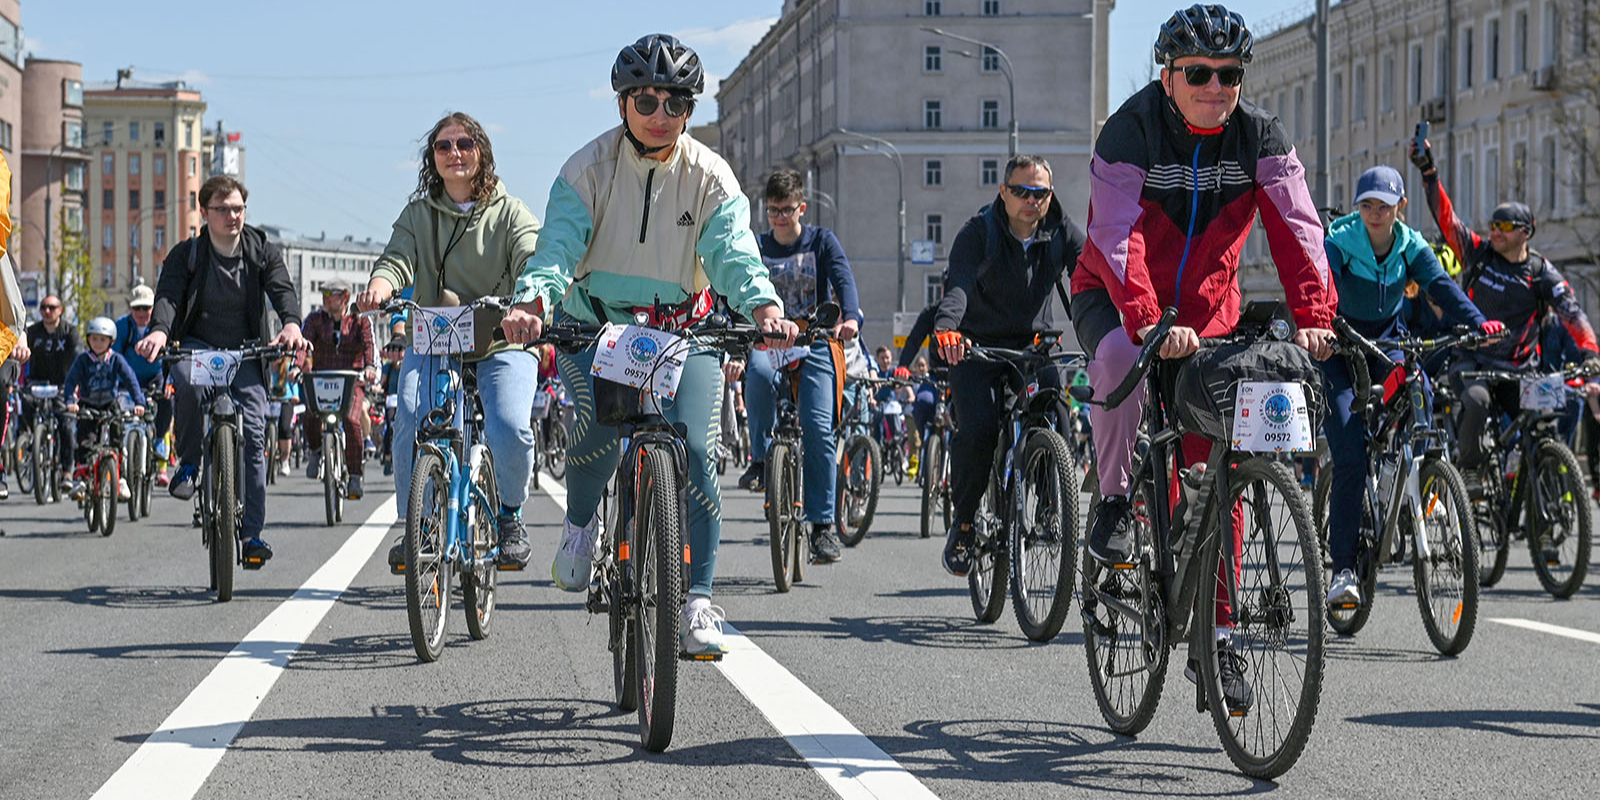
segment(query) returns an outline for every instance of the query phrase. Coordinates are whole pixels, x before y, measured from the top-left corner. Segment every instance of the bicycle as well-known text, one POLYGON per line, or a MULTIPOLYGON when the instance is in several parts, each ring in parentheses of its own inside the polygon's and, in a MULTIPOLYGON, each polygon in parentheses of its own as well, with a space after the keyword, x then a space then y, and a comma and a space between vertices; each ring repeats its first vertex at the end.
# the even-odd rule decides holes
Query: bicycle
POLYGON ((969 358, 1010 367, 1002 383, 1004 418, 990 465, 987 488, 973 521, 972 564, 968 574, 969 594, 976 619, 987 624, 997 620, 1003 609, 1009 581, 1014 615, 1026 637, 1037 642, 1048 642, 1058 634, 1069 610, 1081 529, 1077 492, 1079 475, 1070 446, 1060 432, 1070 422, 1061 415, 1066 405, 1065 386, 1041 386, 1039 373, 1083 362, 1082 354, 1053 352, 1061 334, 1057 330, 1038 333, 1033 344, 1021 350, 969 345, 969 358))
POLYGON ((737 400, 738 396, 734 382, 729 382, 724 389, 723 411, 719 436, 716 446, 717 450, 717 471, 719 475, 725 475, 731 463, 741 468, 748 465, 749 457, 749 444, 745 413, 738 406, 737 400))
POLYGON ((950 467, 948 455, 951 435, 954 427, 949 404, 950 386, 946 379, 935 383, 935 411, 924 437, 924 452, 921 459, 918 480, 921 491, 920 516, 920 538, 929 538, 934 532, 935 516, 940 518, 940 533, 950 528, 952 503, 949 483, 950 467))
POLYGON ((83 492, 77 499, 91 533, 99 533, 106 538, 114 533, 117 518, 118 492, 122 471, 123 453, 113 433, 114 426, 122 420, 122 411, 114 409, 102 410, 82 406, 76 414, 78 419, 96 423, 95 445, 88 461, 88 477, 83 492))
POLYGON ((27 388, 21 385, 14 385, 9 395, 6 408, 7 430, 3 432, 5 445, 3 456, 6 473, 15 477, 18 491, 23 494, 33 493, 34 477, 31 426, 22 426, 23 411, 27 388))
MULTIPOLYGON (((893 478, 896 485, 901 485, 910 474, 913 451, 910 437, 907 433, 904 407, 898 398, 892 396, 881 404, 878 410, 878 424, 876 428, 881 439, 880 447, 883 455, 883 471, 893 478)), ((892 390, 910 385, 908 381, 888 378, 884 379, 869 379, 864 382, 874 386, 888 386, 892 390)))
POLYGON ((837 477, 836 482, 836 525, 841 543, 848 547, 856 547, 864 540, 874 519, 882 482, 883 459, 882 453, 867 421, 867 397, 865 389, 873 384, 869 379, 851 380, 846 392, 847 401, 836 434, 837 477))
POLYGON ((322 422, 321 473, 323 481, 325 505, 325 525, 331 527, 342 520, 350 469, 345 462, 346 433, 344 429, 344 417, 350 410, 355 387, 362 378, 362 372, 347 370, 306 371, 302 376, 302 389, 310 413, 318 414, 322 422))
POLYGON ((535 444, 532 454, 532 485, 536 490, 539 485, 539 471, 544 468, 557 480, 563 479, 566 472, 566 456, 569 445, 569 434, 565 416, 571 404, 563 392, 558 392, 558 379, 553 379, 537 390, 531 418, 531 426, 535 436, 535 444))
POLYGON ((60 502, 62 466, 59 461, 58 426, 57 412, 60 405, 60 387, 55 385, 30 383, 27 388, 33 406, 31 439, 32 451, 30 472, 33 477, 33 493, 37 505, 60 502))
POLYGON ((721 654, 690 655, 680 649, 681 607, 687 594, 689 553, 686 541, 688 460, 683 431, 668 421, 655 388, 664 367, 687 356, 689 348, 705 346, 741 351, 764 338, 753 326, 731 324, 718 315, 697 327, 670 333, 644 325, 648 315, 640 315, 637 326, 604 326, 563 322, 548 326, 536 344, 549 344, 571 354, 605 340, 615 345, 626 336, 653 343, 628 350, 647 356, 640 389, 616 383, 606 387, 618 391, 618 418, 599 419, 600 425, 616 422, 622 453, 602 501, 600 513, 605 514, 604 534, 595 555, 599 579, 592 583, 584 606, 592 614, 608 614, 607 648, 612 654, 615 699, 620 710, 637 712, 642 746, 652 752, 664 751, 673 736, 679 661, 721 661, 721 654))
MULTIPOLYGON (((475 641, 489 637, 496 604, 499 547, 496 527, 499 499, 493 457, 483 437, 484 416, 476 385, 477 367, 463 358, 475 349, 471 321, 477 309, 505 309, 508 304, 503 298, 482 297, 464 306, 431 309, 404 298, 395 298, 367 316, 409 312, 414 323, 414 352, 432 356, 438 364, 432 381, 422 385, 433 387, 426 410, 419 408, 415 439, 416 456, 408 490, 403 565, 408 625, 414 649, 421 661, 431 664, 442 655, 453 578, 459 577, 469 636, 475 641)), ((324 456, 334 448, 325 441, 324 456)))
POLYGON ((148 516, 149 501, 158 465, 150 440, 150 427, 145 418, 127 413, 125 408, 123 415, 124 434, 122 444, 126 479, 131 493, 127 499, 129 522, 135 522, 142 516, 148 516))
MULTIPOLYGON (((1257 453, 1231 444, 1244 403, 1236 393, 1261 388, 1241 379, 1208 398, 1191 396, 1179 401, 1166 388, 1182 362, 1155 359, 1177 315, 1170 307, 1146 339, 1130 372, 1102 403, 1115 409, 1142 380, 1147 388, 1144 426, 1135 445, 1130 518, 1137 547, 1135 563, 1108 567, 1085 558, 1081 603, 1087 665, 1100 714, 1113 731, 1130 736, 1141 732, 1153 718, 1162 693, 1170 651, 1187 637, 1197 670, 1196 711, 1209 712, 1228 758, 1245 774, 1270 780, 1291 768, 1305 746, 1316 716, 1324 667, 1325 605, 1320 559, 1303 493, 1282 454, 1257 453), (1177 471, 1183 496, 1175 509, 1169 508, 1170 466, 1184 432, 1208 429, 1213 436, 1209 460, 1177 471), (1260 677, 1247 703, 1229 702, 1222 691, 1219 651, 1225 654, 1240 681, 1248 669, 1260 677), (1213 635, 1214 610, 1225 601, 1232 630, 1226 650, 1213 635), (1249 524, 1235 542, 1233 526, 1249 524), (1235 425, 1225 424, 1230 404, 1235 425)), ((1251 303, 1234 335, 1201 343, 1238 353, 1274 339, 1285 353, 1291 329, 1282 320, 1266 323, 1278 304, 1251 303)), ((1257 412, 1271 400, 1275 417, 1309 449, 1322 382, 1308 362, 1298 379, 1306 408, 1304 417, 1274 400, 1289 394, 1253 397, 1257 412)), ((1083 384, 1069 390, 1078 401, 1095 403, 1093 388, 1083 384)), ((1280 366, 1267 374, 1282 379, 1280 366)), ((1226 381, 1231 373, 1206 377, 1226 381)))
MULTIPOLYGON (((199 487, 194 502, 200 525, 202 544, 207 548, 211 590, 216 591, 218 603, 232 600, 235 579, 234 568, 237 564, 247 570, 259 569, 265 563, 263 559, 246 559, 238 535, 242 526, 245 459, 241 412, 230 391, 217 391, 204 407, 205 431, 199 487)), ((168 363, 190 362, 191 386, 230 388, 244 360, 270 360, 286 354, 280 346, 247 344, 235 349, 169 347, 161 357, 168 363)))
MULTIPOLYGON (((1385 565, 1401 563, 1408 540, 1417 602, 1428 639, 1443 656, 1463 653, 1474 633, 1478 603, 1478 538, 1463 478, 1448 459, 1444 440, 1428 412, 1427 384, 1421 358, 1424 353, 1443 347, 1479 344, 1485 337, 1475 334, 1369 341, 1353 330, 1342 317, 1333 322, 1340 349, 1347 357, 1356 394, 1353 411, 1361 416, 1368 439, 1365 480, 1354 566, 1360 593, 1359 602, 1334 604, 1327 615, 1334 632, 1349 636, 1362 629, 1374 607, 1378 572, 1385 565), (1369 356, 1395 365, 1377 394, 1370 372, 1369 356), (1402 357, 1395 362, 1387 352, 1400 351, 1402 357)), ((1331 457, 1324 455, 1313 490, 1313 518, 1325 565, 1324 582, 1332 580, 1329 549, 1332 479, 1331 457)))

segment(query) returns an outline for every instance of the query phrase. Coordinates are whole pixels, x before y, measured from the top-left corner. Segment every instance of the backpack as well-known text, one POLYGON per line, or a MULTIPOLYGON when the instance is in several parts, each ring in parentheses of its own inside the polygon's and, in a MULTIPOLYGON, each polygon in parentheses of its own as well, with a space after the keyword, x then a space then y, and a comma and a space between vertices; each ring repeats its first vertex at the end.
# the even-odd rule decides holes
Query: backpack
MULTIPOLYGON (((991 204, 981 208, 979 213, 985 217, 986 224, 982 227, 985 240, 985 256, 980 264, 977 277, 981 279, 990 264, 1000 257, 1000 242, 989 235, 990 226, 986 223, 991 204)), ((1059 232, 1050 239, 1050 263, 1058 263, 1065 260, 1066 237, 1059 232)), ((1069 322, 1071 321, 1071 306, 1070 295, 1059 276, 1054 282, 1056 291, 1069 322)), ((1066 263, 1064 274, 1069 281, 1076 267, 1076 260, 1066 263)))

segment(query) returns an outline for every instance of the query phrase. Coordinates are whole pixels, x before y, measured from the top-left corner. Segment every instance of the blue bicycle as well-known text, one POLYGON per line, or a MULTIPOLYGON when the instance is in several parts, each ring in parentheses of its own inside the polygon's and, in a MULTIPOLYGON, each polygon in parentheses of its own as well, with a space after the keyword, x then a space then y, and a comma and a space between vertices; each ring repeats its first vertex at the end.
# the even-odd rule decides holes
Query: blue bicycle
POLYGON ((442 652, 453 577, 459 577, 469 634, 475 641, 488 637, 495 605, 498 545, 495 523, 499 500, 492 455, 483 437, 484 414, 477 392, 475 367, 462 359, 473 347, 472 337, 457 336, 456 324, 480 308, 504 309, 504 300, 487 296, 465 306, 443 309, 425 308, 407 299, 395 298, 373 314, 391 314, 408 311, 426 321, 427 341, 414 341, 416 350, 433 354, 437 363, 429 405, 418 409, 414 466, 408 492, 403 566, 410 633, 416 653, 423 662, 435 662, 442 652))

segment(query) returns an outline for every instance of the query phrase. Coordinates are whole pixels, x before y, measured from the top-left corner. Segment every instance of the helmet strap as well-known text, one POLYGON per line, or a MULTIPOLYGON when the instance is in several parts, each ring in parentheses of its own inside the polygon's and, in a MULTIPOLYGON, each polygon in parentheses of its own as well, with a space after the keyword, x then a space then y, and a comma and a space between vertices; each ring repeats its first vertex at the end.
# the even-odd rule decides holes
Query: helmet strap
POLYGON ((624 130, 625 136, 634 147, 638 155, 643 157, 665 149, 671 146, 671 143, 664 145, 653 147, 648 147, 631 132, 625 120, 624 121, 624 130))

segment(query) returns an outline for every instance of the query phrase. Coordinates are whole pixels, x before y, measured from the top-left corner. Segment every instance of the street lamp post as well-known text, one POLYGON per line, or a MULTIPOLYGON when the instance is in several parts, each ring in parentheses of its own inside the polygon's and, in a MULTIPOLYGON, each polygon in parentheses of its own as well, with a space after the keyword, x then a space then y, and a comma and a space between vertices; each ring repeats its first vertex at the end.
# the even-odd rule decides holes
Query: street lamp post
POLYGON ((895 164, 897 171, 898 205, 897 289, 896 309, 901 312, 905 312, 905 263, 907 244, 905 187, 903 171, 903 161, 897 148, 888 140, 840 128, 842 134, 867 140, 887 148, 888 152, 880 150, 874 152, 891 159, 895 164))
MULTIPOLYGON (((943 37, 971 44, 994 51, 1002 62, 1002 72, 1008 83, 1009 104, 1010 108, 1008 155, 1014 158, 1018 153, 1018 141, 1019 135, 1015 101, 1014 73, 1010 59, 1002 49, 994 44, 948 32, 938 28, 925 26, 921 30, 943 37)), ((973 56, 969 53, 959 52, 969 57, 979 57, 981 66, 981 56, 973 56)))

